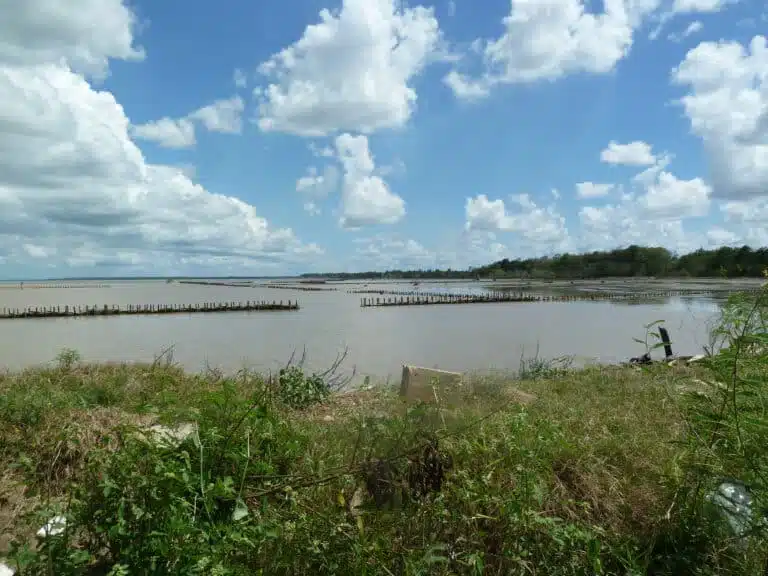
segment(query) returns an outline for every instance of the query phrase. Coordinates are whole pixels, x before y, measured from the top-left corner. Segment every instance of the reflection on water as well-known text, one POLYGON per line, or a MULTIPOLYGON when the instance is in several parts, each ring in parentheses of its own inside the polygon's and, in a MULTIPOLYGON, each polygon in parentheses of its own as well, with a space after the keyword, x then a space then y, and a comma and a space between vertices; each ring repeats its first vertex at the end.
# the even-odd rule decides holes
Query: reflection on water
MULTIPOLYGON (((298 300, 303 308, 297 312, 56 319, 12 320, 0 321, 0 365, 15 369, 51 360, 63 347, 75 348, 88 360, 150 360, 168 346, 174 346, 174 358, 189 370, 200 370, 208 364, 232 371, 246 366, 260 370, 277 369, 295 352, 306 348, 309 366, 318 369, 329 366, 341 351, 348 349, 346 369, 380 378, 398 378, 402 362, 458 370, 517 370, 521 355, 532 356, 538 348, 541 357, 574 356, 580 361, 619 362, 642 352, 632 338, 643 338, 646 324, 662 318, 671 333, 676 354, 695 354, 708 344, 710 327, 719 310, 713 299, 674 298, 629 306, 624 302, 513 303, 360 309, 360 295, 346 294, 345 289, 363 287, 350 284, 335 292, 303 292, 258 288, 167 284, 163 281, 111 282, 110 288, 0 290, 0 307, 130 304, 189 304, 220 301, 271 300, 298 300)), ((423 283, 418 288, 428 292, 482 290, 477 284, 423 283)), ((414 289, 411 283, 383 285, 388 290, 414 289)))

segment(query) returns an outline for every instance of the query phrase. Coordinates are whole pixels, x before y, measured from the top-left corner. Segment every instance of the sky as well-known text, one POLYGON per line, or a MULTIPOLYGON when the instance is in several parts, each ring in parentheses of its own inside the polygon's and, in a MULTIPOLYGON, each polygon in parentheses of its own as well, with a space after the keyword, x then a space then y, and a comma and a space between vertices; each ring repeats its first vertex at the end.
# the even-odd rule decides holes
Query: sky
POLYGON ((402 268, 464 268, 502 259, 607 249, 634 244, 664 246, 676 252, 730 245, 768 246, 768 7, 759 0, 294 0, 287 3, 123 0, 0 0, 0 274, 0 278, 161 275, 265 275, 402 268))

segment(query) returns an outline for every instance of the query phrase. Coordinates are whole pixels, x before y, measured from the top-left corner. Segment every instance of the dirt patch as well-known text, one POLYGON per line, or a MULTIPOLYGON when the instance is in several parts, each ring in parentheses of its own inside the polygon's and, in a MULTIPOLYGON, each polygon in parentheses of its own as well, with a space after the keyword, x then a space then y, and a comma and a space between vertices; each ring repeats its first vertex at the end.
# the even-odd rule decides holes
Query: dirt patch
POLYGON ((362 389, 332 395, 327 401, 302 413, 302 417, 312 421, 323 421, 330 422, 355 418, 363 415, 384 414, 390 415, 395 414, 392 410, 399 400, 394 391, 378 389, 362 389))

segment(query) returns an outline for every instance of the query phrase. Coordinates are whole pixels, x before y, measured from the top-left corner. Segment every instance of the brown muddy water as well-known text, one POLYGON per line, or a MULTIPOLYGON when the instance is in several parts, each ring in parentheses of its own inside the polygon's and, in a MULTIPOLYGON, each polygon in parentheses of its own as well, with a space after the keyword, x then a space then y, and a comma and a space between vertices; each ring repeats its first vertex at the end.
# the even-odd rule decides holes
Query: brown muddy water
MULTIPOLYGON (((698 354, 709 341, 709 332, 718 313, 718 304, 710 297, 677 297, 636 305, 608 302, 514 303, 397 307, 361 309, 359 295, 346 293, 346 289, 414 289, 411 283, 363 283, 327 284, 340 290, 311 292, 266 288, 189 285, 159 281, 102 281, 110 285, 68 282, 66 288, 24 288, 8 285, 0 289, 0 307, 156 304, 191 304, 209 302, 259 300, 298 300, 302 308, 297 312, 271 312, 75 318, 0 320, 0 368, 19 369, 51 361, 64 348, 76 349, 86 361, 149 361, 171 346, 174 360, 193 372, 211 366, 230 372, 246 367, 263 371, 278 369, 294 354, 305 350, 309 369, 324 369, 346 350, 347 356, 342 369, 376 379, 398 379, 402 363, 462 371, 518 370, 521 356, 549 358, 572 355, 578 365, 589 362, 620 362, 645 351, 633 338, 645 336, 644 324, 663 319, 671 334, 676 354, 698 354)), ((481 291, 484 283, 421 283, 418 289, 426 291, 481 291)), ((537 291, 546 292, 548 287, 542 284, 537 291)))

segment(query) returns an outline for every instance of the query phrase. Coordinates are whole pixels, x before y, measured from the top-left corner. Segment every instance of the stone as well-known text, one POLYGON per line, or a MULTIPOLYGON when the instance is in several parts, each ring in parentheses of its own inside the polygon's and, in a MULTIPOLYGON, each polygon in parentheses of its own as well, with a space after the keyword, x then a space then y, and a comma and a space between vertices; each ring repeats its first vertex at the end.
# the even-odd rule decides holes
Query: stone
POLYGON ((15 571, 4 563, 0 562, 0 576, 13 576, 15 572, 15 571))
POLYGON ((435 396, 434 387, 441 388, 460 385, 463 377, 461 373, 407 365, 403 365, 400 395, 405 397, 409 400, 416 401, 432 402, 435 401, 435 396))

